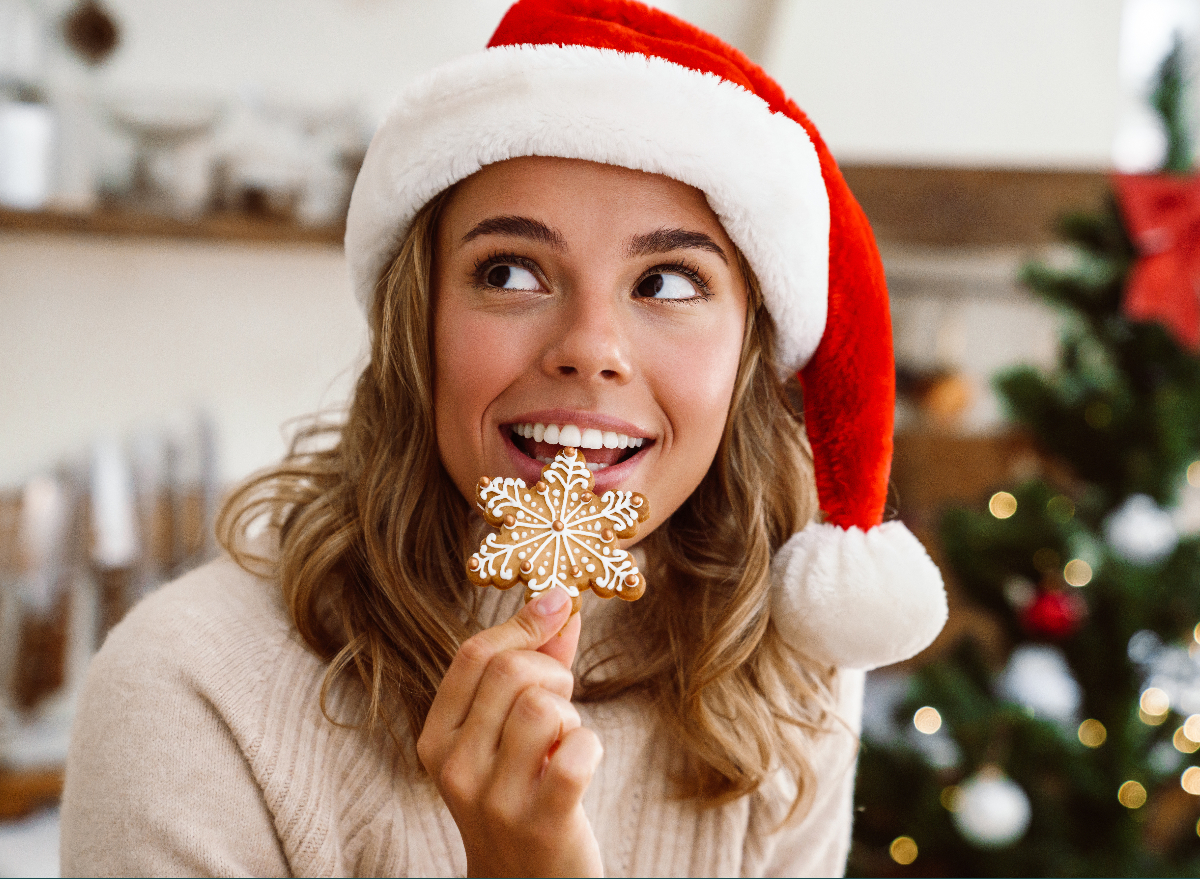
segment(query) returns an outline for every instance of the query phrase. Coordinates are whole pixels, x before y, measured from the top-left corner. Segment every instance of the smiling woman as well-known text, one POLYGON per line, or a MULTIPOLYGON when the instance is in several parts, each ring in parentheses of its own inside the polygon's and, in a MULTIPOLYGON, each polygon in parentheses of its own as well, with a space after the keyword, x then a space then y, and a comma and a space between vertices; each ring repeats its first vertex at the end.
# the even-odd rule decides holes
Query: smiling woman
POLYGON ((219 527, 228 556, 155 593, 112 632, 92 671, 74 736, 64 804, 63 864, 70 872, 512 875, 830 875, 844 869, 863 669, 911 656, 937 634, 946 610, 937 571, 902 524, 881 522, 891 447, 892 369, 886 293, 871 233, 813 126, 760 70, 731 48, 661 12, 619 0, 524 0, 509 10, 488 51, 436 71, 404 92, 372 143, 354 192, 347 229, 347 261, 370 327, 370 357, 343 423, 310 425, 281 465, 250 480, 229 499, 219 527), (646 592, 635 602, 608 602, 589 592, 578 615, 564 589, 550 587, 523 607, 519 593, 472 587, 464 565, 487 525, 472 502, 481 475, 527 487, 565 446, 581 452, 599 491, 636 488, 649 502, 649 516, 621 547, 637 554, 646 592))

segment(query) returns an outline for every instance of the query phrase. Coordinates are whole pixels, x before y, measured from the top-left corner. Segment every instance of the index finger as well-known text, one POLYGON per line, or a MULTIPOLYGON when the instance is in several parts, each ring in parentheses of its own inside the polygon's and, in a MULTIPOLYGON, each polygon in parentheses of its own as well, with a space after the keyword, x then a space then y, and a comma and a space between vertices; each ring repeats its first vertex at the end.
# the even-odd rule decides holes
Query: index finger
POLYGON ((525 605, 513 617, 501 624, 478 633, 463 643, 451 664, 436 694, 425 725, 434 724, 432 732, 448 734, 461 726, 469 711, 484 672, 492 659, 498 654, 507 650, 537 650, 561 630, 571 611, 571 599, 562 588, 551 588, 544 594, 525 605))

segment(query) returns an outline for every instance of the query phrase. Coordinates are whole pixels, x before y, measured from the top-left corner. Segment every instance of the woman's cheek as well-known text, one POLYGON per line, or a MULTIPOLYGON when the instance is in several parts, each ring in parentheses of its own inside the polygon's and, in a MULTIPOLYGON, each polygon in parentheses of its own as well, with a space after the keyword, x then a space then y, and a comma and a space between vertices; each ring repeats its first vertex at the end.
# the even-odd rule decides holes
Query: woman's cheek
POLYGON ((685 333, 668 341, 660 338, 646 348, 654 353, 655 364, 650 368, 659 386, 658 395, 668 409, 667 415, 679 431, 685 425, 706 435, 706 443, 715 446, 723 432, 740 361, 742 342, 741 321, 731 314, 728 321, 715 321, 702 332, 685 333))
POLYGON ((654 359, 644 361, 653 387, 653 394, 670 426, 669 437, 656 462, 654 484, 644 487, 651 492, 652 510, 656 515, 656 526, 678 509, 699 485, 710 468, 723 437, 740 358, 741 346, 740 321, 731 327, 723 321, 714 322, 677 337, 657 336, 656 344, 645 349, 654 352, 654 359))
POLYGON ((434 344, 435 350, 434 407, 439 450, 444 465, 460 490, 467 492, 481 473, 487 469, 483 459, 485 418, 489 407, 511 381, 513 348, 495 319, 470 312, 449 301, 440 309, 435 320, 434 344))

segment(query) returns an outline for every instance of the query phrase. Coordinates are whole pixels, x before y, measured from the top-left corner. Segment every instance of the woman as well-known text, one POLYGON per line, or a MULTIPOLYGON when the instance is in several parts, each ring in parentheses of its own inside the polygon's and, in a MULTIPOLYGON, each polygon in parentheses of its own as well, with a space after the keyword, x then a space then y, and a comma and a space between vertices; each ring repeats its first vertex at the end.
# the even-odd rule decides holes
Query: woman
POLYGON ((229 556, 162 589, 119 625, 94 663, 72 746, 64 808, 64 867, 69 871, 188 873, 752 874, 841 872, 848 847, 860 670, 914 654, 939 630, 946 608, 935 568, 900 523, 880 523, 890 452, 891 367, 886 295, 870 232, 813 128, 758 67, 711 37, 638 3, 526 1, 510 9, 487 51, 439 69, 406 91, 375 137, 357 183, 348 222, 347 259, 371 329, 371 354, 344 424, 309 430, 281 466, 249 482, 228 502, 221 525, 229 556), (577 433, 598 490, 640 490, 652 510, 635 538, 648 585, 638 602, 586 600, 579 615, 559 588, 522 607, 516 593, 470 587, 463 563, 484 529, 473 502, 480 476, 531 478, 577 433), (802 427, 783 378, 802 368, 805 419, 802 427))

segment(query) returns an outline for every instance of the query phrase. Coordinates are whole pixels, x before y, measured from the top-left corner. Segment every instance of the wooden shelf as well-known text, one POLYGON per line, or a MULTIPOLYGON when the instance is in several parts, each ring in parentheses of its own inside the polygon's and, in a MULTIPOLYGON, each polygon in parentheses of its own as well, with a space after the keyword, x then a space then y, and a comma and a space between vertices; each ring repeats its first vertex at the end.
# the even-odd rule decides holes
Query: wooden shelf
POLYGON ((1096 210, 1109 192, 1109 175, 1101 171, 1084 171, 847 165, 842 168, 846 181, 863 208, 880 242, 941 247, 1039 245, 1055 240, 1057 221, 1068 212, 1096 210))
MULTIPOLYGON (((844 175, 882 242, 903 245, 926 245, 935 247, 1036 245, 1054 240, 1056 221, 1067 212, 1098 208, 1108 191, 1108 175, 1100 171, 1078 171, 851 165, 843 166, 844 175)), ((161 238, 280 244, 341 245, 345 227, 309 228, 287 221, 231 212, 211 214, 189 221, 123 209, 106 208, 84 216, 45 211, 27 212, 0 209, 0 232, 54 233, 137 238, 161 238)))
POLYGON ((206 214, 192 221, 124 209, 104 208, 88 214, 73 214, 50 211, 24 211, 0 209, 0 233, 41 233, 123 238, 158 238, 247 243, 312 245, 340 247, 344 236, 344 225, 316 228, 303 226, 289 221, 232 212, 206 214))

